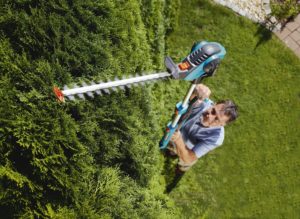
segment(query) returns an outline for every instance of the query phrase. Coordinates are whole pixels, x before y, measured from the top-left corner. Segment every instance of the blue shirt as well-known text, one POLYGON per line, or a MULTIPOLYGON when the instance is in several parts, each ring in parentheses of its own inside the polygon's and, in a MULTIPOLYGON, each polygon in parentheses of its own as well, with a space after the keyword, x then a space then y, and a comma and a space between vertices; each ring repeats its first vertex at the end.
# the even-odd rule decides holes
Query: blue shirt
POLYGON ((209 127, 209 128, 202 126, 201 122, 202 113, 214 104, 208 98, 199 105, 193 107, 191 113, 184 123, 180 129, 183 139, 186 145, 189 149, 193 150, 198 159, 204 155, 222 144, 224 139, 224 126, 214 127, 209 127))

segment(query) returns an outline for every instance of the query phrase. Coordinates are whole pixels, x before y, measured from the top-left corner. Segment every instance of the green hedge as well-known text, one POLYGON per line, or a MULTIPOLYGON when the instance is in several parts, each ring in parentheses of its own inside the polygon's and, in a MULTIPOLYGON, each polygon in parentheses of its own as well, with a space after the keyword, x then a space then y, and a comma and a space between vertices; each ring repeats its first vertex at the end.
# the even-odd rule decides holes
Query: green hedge
POLYGON ((3 4, 0 20, 0 140, 0 212, 4 212, 8 218, 16 217, 27 218, 39 217, 66 218, 160 218, 171 217, 174 213, 173 203, 162 193, 164 189, 160 183, 160 167, 157 146, 159 138, 152 130, 160 130, 155 121, 152 109, 148 106, 151 88, 135 88, 129 91, 115 93, 109 96, 97 97, 88 101, 78 101, 61 104, 57 103, 52 92, 52 86, 76 83, 93 80, 109 80, 116 76, 123 76, 161 68, 164 54, 164 38, 167 26, 171 28, 171 23, 163 25, 165 6, 165 1, 149 1, 147 7, 143 8, 143 2, 134 0, 124 1, 101 0, 97 1, 37 0, 25 0, 11 1, 7 0, 3 4))

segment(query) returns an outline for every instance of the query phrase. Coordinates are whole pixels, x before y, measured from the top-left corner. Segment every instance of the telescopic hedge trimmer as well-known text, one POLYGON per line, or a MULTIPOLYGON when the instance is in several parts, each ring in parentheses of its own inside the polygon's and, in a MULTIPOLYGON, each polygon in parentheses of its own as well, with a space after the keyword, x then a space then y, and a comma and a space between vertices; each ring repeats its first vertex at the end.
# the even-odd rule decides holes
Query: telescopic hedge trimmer
POLYGON ((226 53, 225 48, 221 45, 219 43, 202 41, 194 44, 191 50, 191 52, 181 63, 175 64, 170 57, 165 57, 165 65, 167 69, 167 72, 156 73, 121 79, 116 78, 115 81, 101 82, 97 84, 93 82, 89 85, 83 83, 80 87, 76 85, 69 89, 66 85, 62 91, 57 87, 53 88, 55 94, 59 101, 64 102, 66 97, 70 100, 75 100, 75 95, 85 100, 85 95, 93 98, 95 93, 96 95, 109 94, 111 90, 109 89, 115 90, 118 88, 125 89, 125 87, 130 87, 137 84, 144 84, 147 82, 170 77, 176 79, 181 79, 189 81, 193 81, 183 101, 176 104, 175 117, 172 121, 168 123, 165 134, 159 144, 161 149, 165 149, 169 143, 170 139, 178 127, 178 123, 182 115, 186 113, 190 103, 190 98, 197 84, 200 83, 203 78, 211 76, 214 74, 219 64, 221 59, 223 59, 226 53))

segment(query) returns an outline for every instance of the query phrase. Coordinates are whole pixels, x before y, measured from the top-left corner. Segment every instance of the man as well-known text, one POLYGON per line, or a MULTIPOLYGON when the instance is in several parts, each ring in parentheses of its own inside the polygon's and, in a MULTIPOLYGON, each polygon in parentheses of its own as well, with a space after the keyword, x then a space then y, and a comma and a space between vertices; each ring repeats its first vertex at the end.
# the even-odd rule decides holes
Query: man
POLYGON ((208 99, 211 93, 210 89, 206 86, 200 83, 196 88, 194 93, 191 98, 192 100, 196 95, 199 99, 192 105, 187 113, 183 117, 181 127, 173 135, 170 142, 173 147, 169 147, 169 150, 174 153, 179 157, 178 170, 185 173, 191 166, 195 164, 198 159, 222 144, 224 139, 224 126, 233 121, 237 118, 237 106, 230 100, 219 101, 215 104, 210 100, 208 99))

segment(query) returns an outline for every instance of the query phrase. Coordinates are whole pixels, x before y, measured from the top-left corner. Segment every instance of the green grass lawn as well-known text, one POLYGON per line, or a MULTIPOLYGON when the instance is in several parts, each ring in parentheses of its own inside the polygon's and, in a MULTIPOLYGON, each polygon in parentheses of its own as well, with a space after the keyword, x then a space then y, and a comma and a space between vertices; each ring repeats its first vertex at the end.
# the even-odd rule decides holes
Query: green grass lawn
MULTIPOLYGON (((226 136, 224 145, 200 159, 195 167, 183 177, 179 184, 170 194, 183 214, 180 218, 297 218, 300 214, 300 178, 299 173, 300 165, 299 154, 299 97, 300 93, 299 84, 300 60, 272 34, 260 26, 231 12, 230 10, 203 0, 192 0, 183 4, 180 11, 178 28, 167 39, 167 54, 179 61, 188 54, 193 43, 200 40, 215 41, 221 43, 226 48, 227 53, 219 68, 216 77, 208 79, 204 82, 212 89, 212 99, 216 100, 228 98, 235 100, 239 106, 240 117, 237 122, 226 127, 226 136)), ((163 112, 160 123, 163 127, 170 118, 175 103, 183 97, 188 86, 188 82, 178 82, 155 85, 153 93, 154 109, 163 112), (175 92, 168 93, 168 88, 175 92), (166 95, 160 95, 165 91, 166 95)), ((162 180, 169 180, 166 174, 162 180)), ((162 158, 162 166, 166 160, 162 158)))

